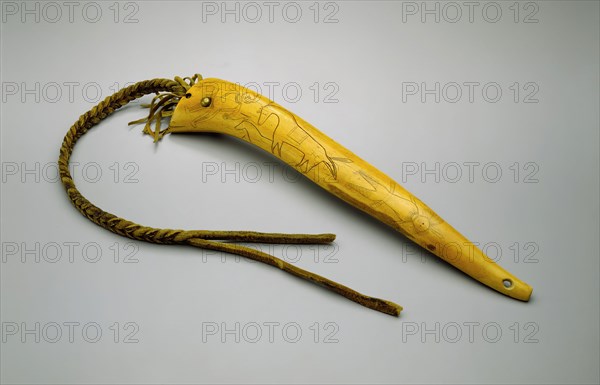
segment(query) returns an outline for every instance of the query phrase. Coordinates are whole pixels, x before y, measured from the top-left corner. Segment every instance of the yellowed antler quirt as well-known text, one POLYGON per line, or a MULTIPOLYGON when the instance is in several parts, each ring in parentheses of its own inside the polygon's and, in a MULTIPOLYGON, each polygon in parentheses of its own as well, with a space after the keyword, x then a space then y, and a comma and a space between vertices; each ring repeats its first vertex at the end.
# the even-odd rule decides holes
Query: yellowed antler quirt
POLYGON ((496 264, 421 201, 387 176, 288 110, 259 94, 236 84, 217 79, 203 79, 199 74, 186 78, 144 80, 126 87, 105 99, 81 116, 68 130, 61 145, 58 163, 61 180, 70 201, 84 216, 96 224, 116 234, 140 241, 171 245, 179 244, 231 253, 270 265, 295 276, 317 284, 368 308, 396 316, 402 311, 402 307, 393 302, 363 294, 341 284, 240 243, 298 243, 328 244, 335 239, 335 234, 298 234, 264 233, 249 231, 223 231, 168 229, 145 226, 119 217, 96 206, 80 193, 71 175, 69 164, 75 145, 81 137, 102 120, 131 101, 149 94, 155 94, 147 117, 131 124, 146 122, 144 132, 153 136, 156 142, 167 133, 198 132, 213 132, 231 135, 253 144, 272 154, 289 164, 329 192, 394 228, 418 244, 484 284, 508 296, 525 301, 529 300, 532 288, 496 264), (171 116, 169 128, 161 129, 161 119, 171 116))
POLYGON ((498 265, 420 200, 385 174, 333 140, 304 120, 271 100, 251 90, 220 79, 209 78, 200 80, 188 89, 186 94, 177 104, 166 132, 174 133, 193 132, 208 132, 228 134, 253 144, 274 155, 305 175, 326 190, 395 229, 416 243, 475 279, 499 292, 516 299, 528 302, 533 288, 498 265))

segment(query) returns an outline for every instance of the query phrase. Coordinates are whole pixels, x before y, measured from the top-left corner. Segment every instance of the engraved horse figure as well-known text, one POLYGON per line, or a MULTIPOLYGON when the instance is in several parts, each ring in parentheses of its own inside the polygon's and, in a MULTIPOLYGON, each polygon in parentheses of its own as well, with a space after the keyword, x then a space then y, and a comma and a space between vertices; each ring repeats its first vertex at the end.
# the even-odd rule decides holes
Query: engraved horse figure
POLYGON ((248 106, 242 107, 241 114, 247 117, 252 115, 242 113, 245 108, 259 108, 258 121, 254 122, 249 119, 245 119, 236 126, 242 137, 247 139, 251 142, 267 140, 271 142, 270 147, 272 153, 281 158, 283 146, 299 154, 300 161, 294 166, 305 174, 320 164, 325 165, 333 177, 337 179, 337 167, 333 158, 329 155, 324 147, 300 125, 295 116, 274 103, 264 105, 253 102, 247 102, 248 106))

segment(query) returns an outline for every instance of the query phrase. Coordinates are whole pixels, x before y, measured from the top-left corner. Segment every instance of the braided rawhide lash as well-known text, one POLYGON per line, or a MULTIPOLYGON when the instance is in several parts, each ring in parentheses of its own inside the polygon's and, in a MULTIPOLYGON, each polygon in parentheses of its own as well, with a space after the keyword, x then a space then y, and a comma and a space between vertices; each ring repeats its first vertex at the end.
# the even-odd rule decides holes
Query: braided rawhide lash
POLYGON ((146 123, 144 132, 154 137, 155 141, 160 140, 167 130, 161 130, 160 125, 162 118, 171 115, 179 99, 184 96, 189 89, 199 77, 197 75, 191 78, 171 80, 167 79, 157 79, 142 81, 125 88, 108 97, 83 115, 73 124, 65 136, 61 147, 58 163, 62 182, 73 205, 87 218, 98 225, 119 235, 137 240, 161 244, 182 244, 235 254, 276 267, 295 276, 314 282, 366 307, 388 314, 398 316, 402 308, 395 303, 367 296, 321 276, 304 270, 273 256, 245 246, 220 241, 292 244, 325 244, 334 241, 335 234, 293 234, 263 233, 248 231, 179 230, 154 228, 140 225, 107 212, 96 206, 84 197, 78 190, 69 171, 69 161, 77 140, 95 125, 124 105, 147 94, 157 93, 149 106, 150 110, 148 117, 132 123, 146 123), (153 122, 156 130, 150 128, 153 122))

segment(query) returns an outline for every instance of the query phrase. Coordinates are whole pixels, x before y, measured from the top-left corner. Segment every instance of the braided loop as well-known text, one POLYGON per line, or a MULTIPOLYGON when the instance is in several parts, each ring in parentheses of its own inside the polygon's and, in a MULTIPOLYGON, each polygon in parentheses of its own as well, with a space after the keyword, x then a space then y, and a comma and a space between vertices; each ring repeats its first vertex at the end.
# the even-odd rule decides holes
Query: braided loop
MULTIPOLYGON (((125 88, 106 98, 80 117, 71 127, 65 136, 60 151, 60 156, 58 162, 61 180, 67 191, 68 196, 76 208, 86 217, 98 225, 115 233, 129 238, 156 243, 174 243, 176 238, 184 231, 180 230, 160 229, 143 226, 118 217, 99 208, 83 197, 76 187, 69 170, 69 161, 75 145, 79 138, 95 125, 121 107, 136 99, 148 94, 166 91, 177 93, 184 93, 185 89, 176 81, 167 79, 153 79, 139 82, 125 88)), ((182 242, 191 237, 179 237, 177 241, 182 242)))
MULTIPOLYGON (((175 97, 180 97, 185 94, 187 87, 183 79, 176 76, 175 80, 163 79, 156 79, 141 81, 125 88, 106 98, 81 116, 70 128, 66 134, 60 149, 58 164, 61 180, 72 203, 84 216, 96 224, 119 235, 137 240, 160 244, 185 244, 206 249, 218 250, 241 256, 271 265, 291 274, 318 284, 366 307, 392 315, 398 316, 402 308, 393 302, 367 296, 321 276, 299 268, 273 256, 242 245, 234 245, 214 240, 271 243, 331 243, 335 238, 335 234, 296 234, 264 233, 248 231, 223 231, 163 229, 144 226, 106 212, 93 204, 81 194, 76 187, 69 169, 69 162, 75 145, 81 136, 109 115, 130 102, 147 94, 156 93, 159 99, 163 92, 167 92, 175 97)), ((159 127, 153 132, 148 128, 152 119, 159 121, 161 117, 160 111, 156 116, 156 110, 151 108, 145 131, 155 134, 155 140, 164 134, 159 127)), ((198 77, 188 78, 190 82, 196 81, 198 77)))

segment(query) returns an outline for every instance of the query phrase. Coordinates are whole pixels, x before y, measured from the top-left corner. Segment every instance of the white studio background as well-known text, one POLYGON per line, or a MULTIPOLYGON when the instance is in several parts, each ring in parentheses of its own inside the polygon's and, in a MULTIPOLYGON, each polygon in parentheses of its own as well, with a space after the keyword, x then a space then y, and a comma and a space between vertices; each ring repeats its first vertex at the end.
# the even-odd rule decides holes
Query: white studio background
POLYGON ((2 109, 1 124, 2 195, 1 200, 1 382, 6 383, 243 383, 599 383, 599 3, 595 1, 505 1, 492 2, 312 1, 292 2, 130 1, 62 2, 2 1, 1 46, 2 109), (530 303, 517 302, 485 287, 299 176, 270 155, 230 138, 214 135, 169 135, 157 144, 126 123, 146 114, 137 100, 82 137, 73 155, 75 181, 84 195, 104 210, 145 225, 168 228, 337 233, 335 245, 262 249, 370 295, 395 301, 405 307, 400 319, 377 313, 267 266, 184 246, 162 246, 124 239, 93 224, 73 209, 56 174, 57 151, 68 128, 83 113, 127 83, 158 77, 190 76, 196 72, 253 87, 299 115, 407 187, 506 268, 535 287, 530 303))

